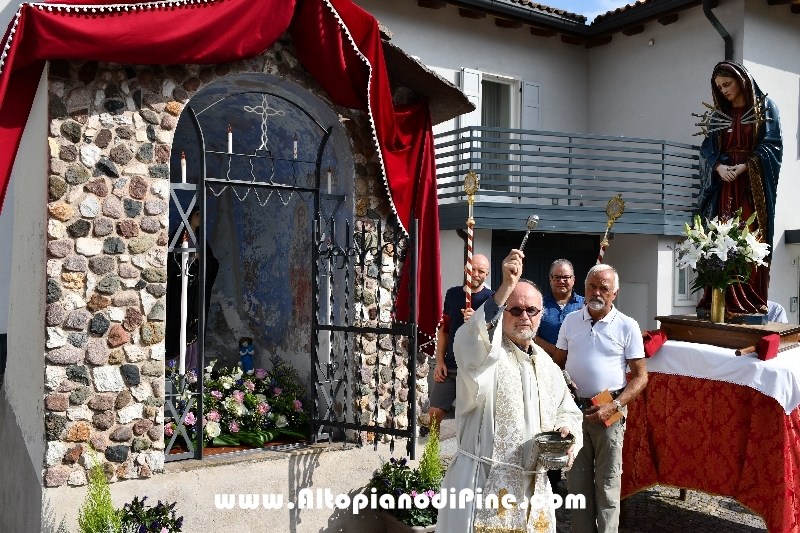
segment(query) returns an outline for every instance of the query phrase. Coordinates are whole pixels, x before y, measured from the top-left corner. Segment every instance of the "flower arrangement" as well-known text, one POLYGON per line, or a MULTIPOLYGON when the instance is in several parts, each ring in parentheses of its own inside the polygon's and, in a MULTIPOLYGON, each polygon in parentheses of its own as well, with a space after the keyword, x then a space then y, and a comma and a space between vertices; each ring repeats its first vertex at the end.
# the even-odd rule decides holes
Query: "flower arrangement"
POLYGON ((706 222, 707 230, 704 229, 699 216, 695 216, 693 228, 685 223, 686 238, 676 248, 678 255, 677 264, 679 268, 689 266, 698 273, 692 284, 692 292, 708 287, 719 290, 738 283, 745 283, 749 280, 753 264, 764 265, 764 260, 769 253, 769 245, 759 241, 759 231, 750 232, 748 228, 755 218, 755 213, 746 221, 740 221, 741 209, 732 219, 722 220, 716 217, 706 222))
POLYGON ((136 496, 131 503, 125 504, 120 514, 123 526, 135 526, 135 533, 178 533, 182 531, 183 517, 176 517, 175 507, 177 502, 169 503, 164 503, 159 500, 155 507, 145 507, 146 495, 141 500, 136 496))
MULTIPOLYGON (((439 492, 445 469, 440 458, 440 449, 437 430, 434 424, 431 428, 430 436, 425 448, 418 468, 412 469, 408 466, 406 458, 397 459, 393 457, 376 470, 366 489, 375 489, 379 499, 383 495, 388 494, 394 497, 396 502, 401 495, 408 494, 412 500, 419 494, 425 494, 429 499, 434 497, 439 492)), ((412 504, 410 509, 396 509, 392 512, 400 521, 410 526, 429 526, 435 524, 437 520, 438 509, 431 505, 423 509, 417 507, 412 504)))
MULTIPOLYGON (((215 368, 216 361, 212 361, 205 369, 202 424, 204 441, 210 446, 229 446, 248 445, 260 447, 281 435, 299 439, 308 438, 309 416, 305 389, 296 370, 278 355, 270 357, 272 370, 257 368, 245 373, 241 367, 225 368, 215 368)), ((186 374, 187 389, 177 403, 178 412, 183 412, 192 392, 197 392, 197 378, 193 371, 186 374)), ((197 413, 190 411, 185 417, 185 427, 194 441, 197 437, 196 432, 197 413)), ((165 422, 165 435, 168 440, 178 428, 175 420, 165 422)), ((178 378, 173 365, 168 368, 168 375, 177 383, 178 378)))

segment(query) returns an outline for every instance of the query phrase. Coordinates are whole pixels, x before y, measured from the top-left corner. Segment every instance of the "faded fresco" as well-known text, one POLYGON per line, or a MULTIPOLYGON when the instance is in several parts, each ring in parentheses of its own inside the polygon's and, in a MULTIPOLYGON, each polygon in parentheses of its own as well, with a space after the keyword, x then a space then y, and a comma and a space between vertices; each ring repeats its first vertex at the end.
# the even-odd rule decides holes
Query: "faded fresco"
MULTIPOLYGON (((224 188, 216 184, 207 191, 207 228, 208 242, 220 266, 212 291, 206 333, 206 356, 232 365, 239 359, 238 342, 241 337, 253 337, 256 366, 265 366, 270 355, 278 354, 288 359, 302 375, 310 375, 311 326, 313 309, 312 272, 312 238, 314 203, 311 193, 288 190, 267 190, 241 186, 224 188)), ((189 103, 197 114, 205 143, 207 176, 311 188, 316 186, 316 164, 326 128, 334 128, 322 152, 320 181, 322 192, 327 192, 329 167, 331 193, 338 194, 353 190, 354 167, 346 130, 335 113, 317 98, 294 84, 266 75, 242 75, 229 77, 197 94, 189 103), (232 129, 232 152, 254 156, 228 158, 228 124, 232 129), (266 153, 277 159, 274 163, 265 158, 266 153)), ((188 183, 196 182, 199 174, 201 145, 187 107, 182 115, 176 131, 171 163, 172 181, 180 181, 180 155, 186 153, 188 183)), ((351 194, 336 211, 337 223, 345 224, 344 213, 353 213, 351 194)), ((322 200, 322 209, 328 217, 337 202, 322 200)), ((173 234, 178 223, 177 214, 171 213, 170 229, 173 234)), ((190 196, 180 199, 186 206, 190 196)))

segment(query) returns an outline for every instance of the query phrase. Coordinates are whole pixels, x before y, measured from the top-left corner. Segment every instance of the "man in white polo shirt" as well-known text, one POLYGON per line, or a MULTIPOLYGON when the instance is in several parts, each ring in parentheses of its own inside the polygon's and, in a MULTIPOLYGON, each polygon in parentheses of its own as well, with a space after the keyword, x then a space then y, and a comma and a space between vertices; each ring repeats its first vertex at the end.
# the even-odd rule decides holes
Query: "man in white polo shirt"
POLYGON ((618 311, 612 304, 619 291, 619 278, 614 268, 606 264, 598 264, 588 271, 585 286, 586 307, 567 315, 561 327, 553 360, 568 372, 577 388, 576 404, 585 412, 582 424, 583 446, 567 476, 569 494, 584 494, 587 506, 584 510, 572 509, 571 514, 572 533, 616 533, 618 529, 622 465, 622 448, 627 410, 626 405, 642 392, 648 381, 641 331, 636 321, 618 311), (596 406, 592 405, 591 398, 606 389, 612 394, 613 402, 596 406), (624 417, 607 427, 605 422, 619 410, 624 417), (625 367, 630 367, 631 381, 627 380, 625 367))

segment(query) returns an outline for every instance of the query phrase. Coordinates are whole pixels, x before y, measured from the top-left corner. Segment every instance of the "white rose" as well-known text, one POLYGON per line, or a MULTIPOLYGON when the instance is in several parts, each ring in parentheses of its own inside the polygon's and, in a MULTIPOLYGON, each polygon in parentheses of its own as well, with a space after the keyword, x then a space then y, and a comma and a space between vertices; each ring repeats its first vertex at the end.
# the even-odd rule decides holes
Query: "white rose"
POLYGON ((210 438, 214 438, 220 435, 221 429, 219 423, 212 421, 208 421, 205 426, 205 432, 210 438))
POLYGON ((288 423, 286 417, 282 415, 279 415, 276 422, 276 426, 280 428, 285 427, 289 424, 288 423))

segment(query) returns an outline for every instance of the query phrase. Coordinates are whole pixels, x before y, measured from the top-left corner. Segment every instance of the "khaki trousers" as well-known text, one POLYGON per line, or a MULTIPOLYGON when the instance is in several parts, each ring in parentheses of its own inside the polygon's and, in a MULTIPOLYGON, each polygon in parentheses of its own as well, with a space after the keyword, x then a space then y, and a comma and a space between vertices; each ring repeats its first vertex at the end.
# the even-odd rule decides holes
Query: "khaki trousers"
MULTIPOLYGON (((584 419, 582 424, 583 436, 583 446, 575 459, 573 466, 566 474, 569 494, 584 494, 586 501, 586 509, 571 509, 571 533, 617 533, 619 525, 620 499, 622 464, 622 450, 625 426, 625 417, 608 427, 602 424, 588 422, 584 419)), ((623 415, 627 417, 627 407, 622 408, 623 415)))

